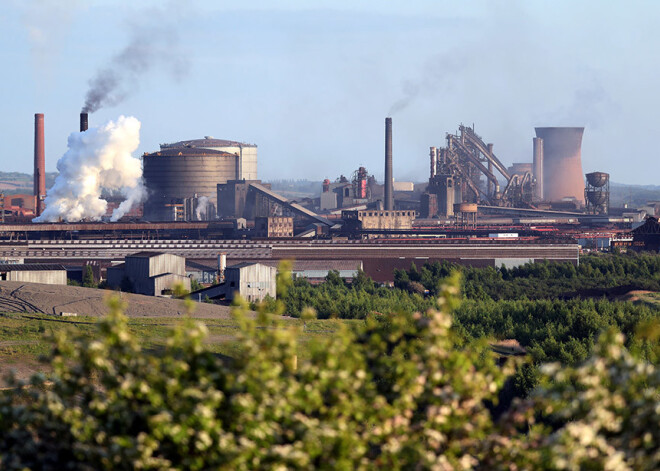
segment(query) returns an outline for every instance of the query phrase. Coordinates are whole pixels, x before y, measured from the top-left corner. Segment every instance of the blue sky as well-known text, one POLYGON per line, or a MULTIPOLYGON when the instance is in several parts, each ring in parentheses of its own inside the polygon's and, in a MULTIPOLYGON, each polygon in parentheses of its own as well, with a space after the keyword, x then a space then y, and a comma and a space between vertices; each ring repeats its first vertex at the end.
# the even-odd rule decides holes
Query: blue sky
POLYGON ((175 2, 145 1, 5 0, 0 7, 3 100, 0 127, 5 145, 0 153, 1 170, 32 172, 33 113, 45 112, 47 170, 54 170, 57 159, 65 152, 68 134, 77 130, 79 113, 92 78, 112 63, 136 35, 146 38, 153 56, 143 73, 128 76, 125 100, 89 115, 92 126, 123 115, 135 116, 142 122, 140 153, 157 150, 159 143, 210 136, 258 144, 260 178, 331 179, 350 174, 361 165, 382 180, 384 118, 393 110, 395 179, 425 181, 428 177, 428 147, 444 145, 445 133, 471 123, 505 163, 531 161, 534 126, 585 126, 582 157, 584 171, 607 171, 616 182, 658 185, 660 162, 655 149, 660 95, 656 92, 660 77, 660 2, 646 1, 451 1, 207 1, 175 2))

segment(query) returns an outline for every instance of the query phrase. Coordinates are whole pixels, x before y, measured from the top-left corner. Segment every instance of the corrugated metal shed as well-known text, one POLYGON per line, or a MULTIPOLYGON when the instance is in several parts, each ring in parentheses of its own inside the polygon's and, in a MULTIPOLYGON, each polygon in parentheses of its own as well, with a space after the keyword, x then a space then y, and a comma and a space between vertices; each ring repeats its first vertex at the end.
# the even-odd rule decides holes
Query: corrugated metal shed
POLYGON ((0 280, 11 281, 19 281, 23 282, 62 285, 66 285, 67 281, 67 272, 65 267, 60 264, 0 264, 0 280))

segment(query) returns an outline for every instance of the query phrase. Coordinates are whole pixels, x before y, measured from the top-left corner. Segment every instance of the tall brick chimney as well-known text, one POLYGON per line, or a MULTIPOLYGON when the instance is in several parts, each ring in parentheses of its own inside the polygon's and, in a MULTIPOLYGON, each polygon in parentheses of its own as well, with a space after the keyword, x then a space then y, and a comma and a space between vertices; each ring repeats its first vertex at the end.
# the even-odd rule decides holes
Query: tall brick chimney
POLYGON ((35 207, 37 216, 42 214, 44 207, 44 200, 46 191, 45 186, 45 150, 44 127, 44 114, 38 112, 35 116, 34 153, 34 195, 36 199, 35 207))

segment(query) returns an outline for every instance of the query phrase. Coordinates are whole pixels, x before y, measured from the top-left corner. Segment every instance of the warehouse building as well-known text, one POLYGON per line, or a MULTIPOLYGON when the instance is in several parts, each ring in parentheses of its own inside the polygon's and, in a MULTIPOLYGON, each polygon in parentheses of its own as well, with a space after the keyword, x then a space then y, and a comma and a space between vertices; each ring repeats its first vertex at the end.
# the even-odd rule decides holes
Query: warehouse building
POLYGON ((276 283, 277 267, 258 263, 246 263, 237 264, 226 268, 224 272, 224 281, 220 284, 209 287, 192 293, 192 299, 200 301, 205 298, 226 300, 231 301, 238 295, 250 302, 258 302, 262 300, 267 296, 276 298, 276 283))
POLYGON ((65 267, 59 264, 28 264, 2 263, 0 266, 0 281, 19 281, 23 282, 62 285, 67 285, 67 272, 65 267))
POLYGON ((632 231, 633 240, 632 245, 633 250, 638 251, 651 251, 660 252, 660 224, 657 217, 648 217, 643 225, 638 227, 632 231))
POLYGON ((250 302, 257 302, 263 300, 267 295, 273 298, 276 298, 276 280, 277 268, 258 263, 241 263, 227 268, 225 274, 226 299, 232 300, 237 292, 245 299, 250 302))
POLYGON ((190 281, 185 272, 185 258, 176 255, 153 252, 140 252, 126 257, 124 263, 107 269, 108 285, 113 288, 131 291, 138 294, 153 296, 170 296, 176 284, 182 284, 185 290, 190 291, 190 281))

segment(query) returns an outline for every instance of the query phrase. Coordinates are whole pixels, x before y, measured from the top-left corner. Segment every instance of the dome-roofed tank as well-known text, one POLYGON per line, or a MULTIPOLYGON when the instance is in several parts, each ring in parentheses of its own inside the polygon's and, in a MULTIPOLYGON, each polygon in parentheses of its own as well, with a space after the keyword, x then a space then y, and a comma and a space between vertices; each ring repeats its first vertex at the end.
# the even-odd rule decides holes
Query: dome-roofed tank
POLYGON ((604 172, 593 172, 585 175, 589 184, 595 187, 602 187, 608 182, 609 178, 609 174, 604 172))

